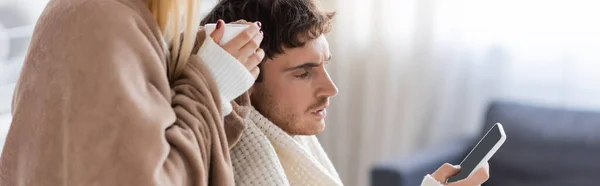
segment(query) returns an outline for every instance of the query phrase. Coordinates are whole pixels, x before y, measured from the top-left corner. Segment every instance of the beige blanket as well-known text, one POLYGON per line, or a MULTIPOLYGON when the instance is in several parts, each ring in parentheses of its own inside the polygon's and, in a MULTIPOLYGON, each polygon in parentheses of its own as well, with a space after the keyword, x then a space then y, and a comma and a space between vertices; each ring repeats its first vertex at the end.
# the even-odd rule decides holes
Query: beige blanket
MULTIPOLYGON (((84 185, 88 186, 97 185, 234 185, 232 166, 230 161, 229 144, 235 143, 244 127, 237 112, 225 119, 230 121, 225 128, 220 110, 220 97, 214 81, 198 56, 192 56, 182 78, 169 84, 166 72, 168 53, 158 29, 143 0, 52 0, 48 5, 37 24, 28 55, 16 89, 13 104, 13 120, 0 161, 0 185, 84 185)), ((204 34, 200 33, 198 41, 204 41, 204 34)))

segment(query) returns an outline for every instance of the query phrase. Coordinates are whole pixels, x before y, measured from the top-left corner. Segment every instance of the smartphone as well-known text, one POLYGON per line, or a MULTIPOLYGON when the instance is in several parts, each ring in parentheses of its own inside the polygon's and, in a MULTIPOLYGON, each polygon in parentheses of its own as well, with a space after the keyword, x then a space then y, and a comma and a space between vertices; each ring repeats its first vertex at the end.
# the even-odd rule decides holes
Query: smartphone
POLYGON ((506 136, 501 123, 496 123, 483 137, 469 153, 462 161, 460 164, 461 169, 458 174, 448 179, 447 183, 458 181, 466 178, 471 175, 485 165, 494 154, 502 145, 506 141, 506 136))

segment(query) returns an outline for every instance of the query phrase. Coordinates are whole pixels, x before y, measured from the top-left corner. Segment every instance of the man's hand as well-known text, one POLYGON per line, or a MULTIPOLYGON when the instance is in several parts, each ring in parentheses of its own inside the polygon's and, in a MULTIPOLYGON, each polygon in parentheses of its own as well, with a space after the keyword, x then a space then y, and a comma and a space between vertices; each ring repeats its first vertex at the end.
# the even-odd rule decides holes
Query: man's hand
MULTIPOLYGON (((265 54, 263 50, 259 48, 262 41, 263 37, 262 31, 260 31, 260 22, 254 23, 247 22, 242 24, 247 24, 250 26, 235 37, 230 41, 220 46, 229 53, 245 66, 251 73, 256 80, 260 72, 258 66, 262 60, 264 58, 265 54)), ((210 37, 218 44, 222 37, 223 37, 225 24, 223 20, 218 20, 216 28, 211 34, 210 37)))
MULTIPOLYGON (((446 184, 446 186, 478 186, 488 180, 489 176, 489 167, 487 161, 485 165, 470 176, 462 180, 446 184)), ((446 163, 433 173, 431 176, 439 182, 445 184, 448 178, 455 175, 459 173, 460 169, 458 166, 454 166, 450 164, 446 163)))

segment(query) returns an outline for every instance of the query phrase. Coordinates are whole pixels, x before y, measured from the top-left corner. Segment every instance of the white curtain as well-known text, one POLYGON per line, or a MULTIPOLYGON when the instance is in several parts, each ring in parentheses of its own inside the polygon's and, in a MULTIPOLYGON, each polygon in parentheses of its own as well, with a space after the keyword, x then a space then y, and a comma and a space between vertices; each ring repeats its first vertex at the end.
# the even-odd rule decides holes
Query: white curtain
POLYGON ((595 109, 600 108, 600 52, 600 25, 597 20, 600 16, 600 5, 594 1, 572 0, 543 1, 539 0, 322 0, 327 10, 335 10, 337 14, 333 32, 328 37, 334 58, 329 67, 330 72, 340 91, 340 95, 333 99, 329 112, 327 129, 319 137, 346 185, 351 186, 368 185, 368 174, 373 165, 382 160, 406 154, 428 145, 464 135, 473 135, 480 130, 485 109, 489 101, 495 99, 506 99, 541 105, 595 109))

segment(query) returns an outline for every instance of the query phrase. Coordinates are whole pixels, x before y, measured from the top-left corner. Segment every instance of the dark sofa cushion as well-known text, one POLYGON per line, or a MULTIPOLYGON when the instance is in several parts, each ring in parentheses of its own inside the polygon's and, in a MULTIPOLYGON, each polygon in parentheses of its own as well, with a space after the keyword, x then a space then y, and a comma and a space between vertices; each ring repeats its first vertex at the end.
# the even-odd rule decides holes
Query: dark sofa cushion
POLYGON ((569 110, 558 108, 549 108, 525 105, 507 102, 493 102, 488 110, 484 130, 488 129, 496 122, 502 123, 508 139, 490 161, 490 179, 484 186, 583 186, 600 185, 600 113, 594 112, 569 110))

